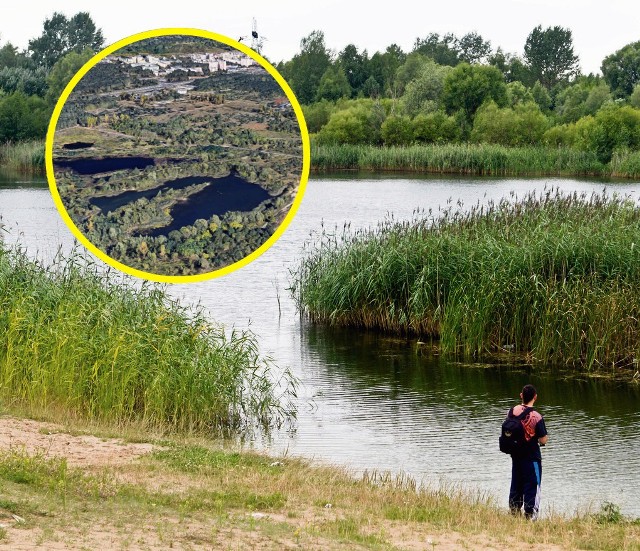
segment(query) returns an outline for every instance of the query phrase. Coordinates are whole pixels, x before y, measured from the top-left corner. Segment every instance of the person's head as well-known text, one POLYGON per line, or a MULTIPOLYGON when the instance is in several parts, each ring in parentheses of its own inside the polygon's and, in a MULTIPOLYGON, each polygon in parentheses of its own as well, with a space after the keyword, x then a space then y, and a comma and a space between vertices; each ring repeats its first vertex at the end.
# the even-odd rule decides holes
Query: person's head
POLYGON ((524 386, 520 395, 524 404, 528 404, 537 397, 537 393, 535 388, 532 384, 528 384, 524 386))

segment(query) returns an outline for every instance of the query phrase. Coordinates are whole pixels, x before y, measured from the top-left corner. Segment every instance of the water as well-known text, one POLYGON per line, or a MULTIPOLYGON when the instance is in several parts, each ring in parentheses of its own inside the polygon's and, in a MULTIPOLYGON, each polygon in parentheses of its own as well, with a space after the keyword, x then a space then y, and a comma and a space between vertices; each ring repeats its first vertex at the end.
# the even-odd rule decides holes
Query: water
POLYGON ((142 234, 153 236, 166 235, 170 232, 192 224, 199 219, 208 219, 213 215, 222 215, 231 211, 251 211, 270 197, 269 193, 263 188, 256 184, 251 184, 234 174, 223 177, 215 178, 204 176, 191 176, 168 181, 162 185, 155 188, 139 191, 128 191, 112 196, 93 197, 89 202, 107 213, 142 198, 152 198, 171 189, 176 190, 183 189, 195 184, 209 183, 205 188, 189 196, 186 200, 177 202, 170 211, 172 222, 168 225, 146 231, 142 234))
POLYGON ((57 168, 68 168, 82 175, 91 175, 101 173, 127 169, 127 170, 142 169, 155 164, 154 159, 149 157, 133 156, 129 157, 115 157, 64 159, 57 159, 53 165, 57 168))
MULTIPOLYGON (((250 328, 258 334, 262 350, 273 357, 279 366, 289 366, 301 380, 298 423, 293 433, 276 433, 271 440, 257 441, 254 446, 348 466, 359 472, 365 469, 401 471, 437 484, 442 479, 493 494, 498 502, 506 507, 511 460, 498 451, 497 437, 502 419, 527 381, 537 385, 539 394, 538 408, 545 417, 550 436, 548 445, 543 450, 542 512, 553 510, 569 513, 591 506, 596 510, 606 499, 620 505, 624 514, 640 517, 640 387, 595 380, 566 379, 548 372, 528 373, 525 369, 469 366, 416 355, 411 341, 358 331, 340 331, 308 326, 300 320, 286 290, 288 269, 293 267, 310 232, 341 230, 346 220, 353 228, 371 225, 391 213, 397 219, 410 219, 415 208, 434 208, 462 198, 466 205, 510 195, 511 190, 520 196, 530 190, 555 185, 573 191, 600 192, 604 188, 637 197, 639 183, 549 179, 391 178, 349 176, 311 181, 297 217, 278 242, 249 266, 222 278, 196 284, 171 286, 172 295, 193 302, 201 301, 214 318, 226 324, 250 328)), ((8 240, 17 239, 45 258, 59 242, 70 248, 73 238, 57 215, 47 190, 0 183, 0 214, 11 231, 8 240)))

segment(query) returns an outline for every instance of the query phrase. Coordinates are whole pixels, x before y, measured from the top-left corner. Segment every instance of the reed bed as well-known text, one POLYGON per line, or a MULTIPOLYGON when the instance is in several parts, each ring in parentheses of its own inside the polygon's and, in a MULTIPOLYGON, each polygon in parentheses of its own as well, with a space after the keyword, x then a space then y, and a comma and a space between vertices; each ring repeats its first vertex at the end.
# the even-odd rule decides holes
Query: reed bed
POLYGON ((44 144, 41 140, 15 143, 8 142, 0 145, 0 166, 14 172, 25 174, 43 174, 45 170, 44 149, 44 144))
POLYGON ((131 423, 162 430, 201 431, 236 429, 261 423, 267 425, 288 419, 293 414, 286 400, 295 383, 286 373, 278 382, 271 377, 271 361, 260 356, 255 337, 250 333, 235 330, 229 333, 210 323, 200 308, 187 308, 170 299, 161 287, 147 284, 136 289, 114 272, 104 271, 76 253, 64 258, 60 253, 49 267, 30 259, 21 250, 5 248, 0 242, 0 398, 4 406, 23 409, 41 415, 61 413, 116 425, 131 423))
MULTIPOLYGON (((492 144, 443 144, 415 145, 404 147, 381 147, 366 145, 352 145, 344 144, 334 145, 322 144, 312 141, 311 155, 313 168, 319 171, 346 170, 391 171, 407 171, 428 173, 513 176, 524 175, 550 175, 567 176, 571 175, 594 176, 609 175, 610 170, 597 159, 595 153, 568 148, 552 148, 535 146, 517 147, 509 147, 492 144)), ((621 166, 618 176, 624 175, 625 167, 621 166)))
POLYGON ((417 212, 411 222, 386 220, 374 228, 358 231, 324 232, 318 242, 307 244, 306 254, 291 276, 291 288, 299 310, 314 322, 376 329, 438 339, 442 352, 474 357, 506 350, 528 354, 532 360, 583 367, 588 370, 608 367, 636 369, 640 351, 640 208, 631 199, 603 194, 564 194, 555 188, 539 194, 532 193, 519 200, 516 196, 466 210, 450 208, 436 212, 417 212))

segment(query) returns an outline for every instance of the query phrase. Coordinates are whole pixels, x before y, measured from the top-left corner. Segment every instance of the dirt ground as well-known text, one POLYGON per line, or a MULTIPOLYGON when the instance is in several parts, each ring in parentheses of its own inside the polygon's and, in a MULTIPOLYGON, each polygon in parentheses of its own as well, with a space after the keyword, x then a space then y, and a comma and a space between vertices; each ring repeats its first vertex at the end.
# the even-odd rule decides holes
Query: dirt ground
MULTIPOLYGON (((487 535, 470 535, 454 532, 432 531, 426 524, 381 521, 387 544, 358 543, 324 535, 321 527, 340 519, 340 514, 330 508, 319 508, 309 504, 293 518, 281 512, 262 512, 235 510, 222 516, 204 511, 190 516, 179 514, 143 516, 141 525, 133 527, 115 514, 111 519, 83 515, 75 525, 66 518, 58 525, 50 520, 24 519, 0 507, 0 529, 3 533, 0 549, 25 550, 102 549, 153 550, 167 549, 258 550, 301 549, 385 549, 438 551, 475 550, 507 551, 514 548, 515 542, 500 541, 487 535), (318 528, 309 535, 309 526, 318 528)), ((70 466, 88 470, 113 469, 113 474, 144 484, 149 475, 140 464, 140 458, 153 450, 153 445, 145 443, 129 443, 119 439, 65 433, 61 427, 54 424, 0 416, 0 451, 13 449, 33 454, 43 454, 47 457, 65 457, 70 466)), ((160 475, 164 486, 173 486, 176 491, 189 492, 189 487, 178 472, 171 481, 171 473, 154 471, 153 476, 160 475)), ((550 551, 562 548, 556 546, 527 544, 527 550, 550 551)), ((0 484, 0 499, 4 496, 0 484)))

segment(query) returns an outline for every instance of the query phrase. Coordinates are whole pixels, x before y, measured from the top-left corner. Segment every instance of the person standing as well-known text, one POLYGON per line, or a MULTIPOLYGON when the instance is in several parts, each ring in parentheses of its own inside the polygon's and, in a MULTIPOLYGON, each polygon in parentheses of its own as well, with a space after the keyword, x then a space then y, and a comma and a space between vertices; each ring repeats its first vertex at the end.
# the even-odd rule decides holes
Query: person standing
POLYGON ((523 387, 521 394, 522 404, 515 406, 509 410, 507 417, 512 418, 522 417, 520 421, 524 431, 524 441, 511 453, 512 461, 512 473, 509 497, 509 509, 514 514, 519 514, 524 506, 525 517, 535 521, 539 511, 542 470, 540 446, 546 444, 548 437, 544 419, 541 414, 534 410, 533 406, 538 397, 535 386, 528 384, 523 387))

